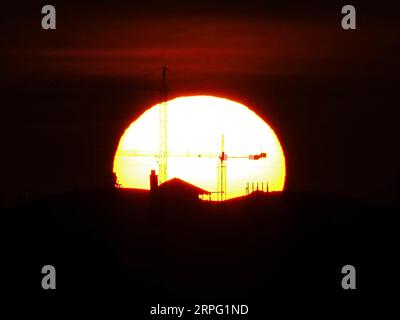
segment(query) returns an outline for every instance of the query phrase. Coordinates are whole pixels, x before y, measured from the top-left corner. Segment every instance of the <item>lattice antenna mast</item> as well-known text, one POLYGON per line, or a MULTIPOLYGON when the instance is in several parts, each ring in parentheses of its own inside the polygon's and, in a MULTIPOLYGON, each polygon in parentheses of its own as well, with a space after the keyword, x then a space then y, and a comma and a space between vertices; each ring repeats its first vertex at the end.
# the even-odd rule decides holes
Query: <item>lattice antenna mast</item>
POLYGON ((221 152, 219 158, 217 169, 217 190, 218 200, 221 201, 226 200, 227 196, 227 191, 226 174, 227 170, 226 169, 226 165, 227 155, 225 154, 224 147, 225 143, 224 142, 224 135, 222 135, 221 142, 221 152))
POLYGON ((168 179, 168 117, 167 103, 168 99, 168 91, 166 75, 167 71, 167 67, 163 65, 162 70, 162 79, 160 96, 159 113, 159 159, 158 163, 159 169, 159 184, 167 181, 168 179))

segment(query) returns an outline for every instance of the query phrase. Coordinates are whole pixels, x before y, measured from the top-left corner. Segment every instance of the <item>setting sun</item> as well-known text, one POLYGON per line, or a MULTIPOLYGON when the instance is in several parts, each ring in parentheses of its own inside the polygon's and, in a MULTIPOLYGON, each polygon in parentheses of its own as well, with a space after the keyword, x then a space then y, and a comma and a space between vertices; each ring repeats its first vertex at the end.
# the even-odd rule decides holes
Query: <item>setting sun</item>
MULTIPOLYGON (((218 181, 218 167, 221 159, 220 155, 223 150, 226 180, 225 199, 241 196, 256 189, 273 191, 280 191, 284 189, 285 175, 285 160, 283 151, 277 136, 268 124, 247 107, 239 103, 227 99, 210 96, 190 96, 177 98, 167 102, 168 122, 168 179, 176 177, 188 182, 212 193, 212 199, 217 201, 218 181)), ((149 176, 151 170, 158 170, 160 143, 160 105, 155 105, 145 112, 126 129, 120 140, 114 159, 114 171, 122 188, 150 189, 149 176)))

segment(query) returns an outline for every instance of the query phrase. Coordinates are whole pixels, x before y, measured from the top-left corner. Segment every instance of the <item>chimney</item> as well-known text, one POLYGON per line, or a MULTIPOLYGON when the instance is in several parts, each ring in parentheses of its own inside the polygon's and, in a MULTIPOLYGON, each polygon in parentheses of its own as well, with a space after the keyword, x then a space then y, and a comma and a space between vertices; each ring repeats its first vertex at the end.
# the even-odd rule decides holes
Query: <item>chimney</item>
POLYGON ((156 175, 155 170, 151 170, 150 179, 150 191, 152 192, 156 190, 157 190, 158 186, 158 175, 156 175))

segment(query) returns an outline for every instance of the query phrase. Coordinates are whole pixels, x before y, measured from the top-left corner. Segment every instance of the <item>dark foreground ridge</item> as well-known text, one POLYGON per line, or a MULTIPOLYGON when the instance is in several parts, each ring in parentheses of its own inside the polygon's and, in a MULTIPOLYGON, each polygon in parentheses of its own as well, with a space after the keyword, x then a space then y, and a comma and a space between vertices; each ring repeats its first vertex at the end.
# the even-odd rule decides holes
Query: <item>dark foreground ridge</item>
POLYGON ((398 219, 395 208, 367 204, 331 195, 304 193, 251 194, 250 196, 221 203, 213 203, 186 199, 178 196, 154 197, 149 192, 121 190, 76 191, 29 203, 1 214, 1 240, 5 247, 2 251, 2 290, 8 297, 19 296, 31 297, 36 296, 130 297, 141 300, 158 301, 162 299, 247 299, 361 296, 390 296, 398 287, 398 219), (57 272, 57 290, 44 291, 41 287, 41 267, 47 264, 54 265, 57 272), (341 269, 346 264, 354 265, 357 271, 357 290, 343 290, 341 286, 341 269))

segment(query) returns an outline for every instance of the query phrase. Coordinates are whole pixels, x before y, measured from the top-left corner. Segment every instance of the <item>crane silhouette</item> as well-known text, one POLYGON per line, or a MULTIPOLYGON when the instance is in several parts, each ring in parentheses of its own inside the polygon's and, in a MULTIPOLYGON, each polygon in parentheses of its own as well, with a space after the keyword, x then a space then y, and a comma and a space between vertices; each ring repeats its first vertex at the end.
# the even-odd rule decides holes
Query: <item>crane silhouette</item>
MULTIPOLYGON (((225 137, 226 136, 222 135, 221 140, 221 148, 219 153, 206 153, 184 152, 176 152, 168 150, 166 151, 167 157, 186 158, 194 158, 217 159, 217 191, 213 193, 217 193, 217 200, 221 201, 226 200, 227 196, 227 184, 226 180, 227 174, 227 163, 228 159, 239 159, 258 160, 267 158, 267 153, 263 152, 256 154, 244 154, 228 155, 225 151, 225 137)), ((160 153, 156 151, 155 152, 151 152, 136 150, 118 150, 118 156, 137 157, 151 157, 158 158, 158 161, 160 161, 160 153)), ((159 181, 160 184, 168 180, 167 175, 165 181, 159 181)))
MULTIPOLYGON (((226 180, 227 174, 227 163, 228 157, 225 151, 225 137, 222 133, 220 154, 208 153, 176 152, 170 151, 168 148, 168 108, 167 104, 168 100, 167 70, 167 66, 162 66, 162 78, 160 90, 159 119, 159 151, 152 153, 135 150, 118 150, 118 156, 147 157, 154 157, 158 158, 158 181, 160 185, 168 180, 168 157, 175 157, 200 158, 214 158, 218 159, 217 170, 217 191, 216 191, 219 201, 224 201, 227 197, 227 184, 226 180)), ((259 154, 239 155, 229 156, 232 159, 242 159, 257 160, 268 157, 266 153, 263 152, 259 154)))

